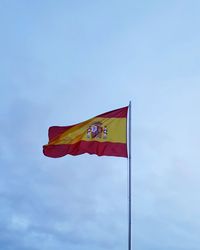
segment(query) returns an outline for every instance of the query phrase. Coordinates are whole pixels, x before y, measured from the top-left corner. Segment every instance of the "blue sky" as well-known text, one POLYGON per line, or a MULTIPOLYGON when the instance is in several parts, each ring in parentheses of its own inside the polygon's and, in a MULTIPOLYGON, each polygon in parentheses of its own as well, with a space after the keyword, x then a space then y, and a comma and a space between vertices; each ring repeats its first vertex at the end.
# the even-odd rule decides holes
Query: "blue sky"
POLYGON ((49 1, 1 0, 0 5, 0 71, 1 97, 0 122, 1 126, 0 139, 0 159, 1 163, 0 188, 0 250, 94 250, 127 249, 127 160, 122 158, 104 157, 84 155, 76 157, 69 156, 58 159, 50 159, 42 155, 42 145, 46 143, 48 127, 52 125, 68 125, 82 121, 101 113, 127 105, 132 99, 133 111, 132 141, 133 167, 133 240, 134 250, 199 250, 200 218, 199 178, 200 118, 199 114, 200 100, 200 49, 199 16, 200 4, 199 0, 139 1, 104 0, 100 1, 49 1))

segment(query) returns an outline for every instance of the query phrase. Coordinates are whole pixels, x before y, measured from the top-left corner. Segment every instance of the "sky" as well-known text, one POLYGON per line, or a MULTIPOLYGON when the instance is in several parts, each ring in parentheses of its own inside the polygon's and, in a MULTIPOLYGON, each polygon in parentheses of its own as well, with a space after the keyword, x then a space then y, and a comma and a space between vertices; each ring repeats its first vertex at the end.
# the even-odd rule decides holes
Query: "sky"
POLYGON ((200 240, 200 198, 199 194, 200 186, 199 178, 200 118, 199 114, 200 100, 200 35, 199 31, 200 17, 200 0, 150 0, 131 1, 125 0, 94 1, 44 0, 0 0, 0 7, 0 122, 1 126, 0 133, 0 250, 127 250, 127 210, 127 159, 115 157, 99 157, 94 155, 68 156, 57 159, 45 157, 42 153, 42 146, 48 142, 48 126, 57 125, 63 126, 77 123, 107 111, 125 106, 132 100, 132 238, 134 250, 199 250, 200 240))

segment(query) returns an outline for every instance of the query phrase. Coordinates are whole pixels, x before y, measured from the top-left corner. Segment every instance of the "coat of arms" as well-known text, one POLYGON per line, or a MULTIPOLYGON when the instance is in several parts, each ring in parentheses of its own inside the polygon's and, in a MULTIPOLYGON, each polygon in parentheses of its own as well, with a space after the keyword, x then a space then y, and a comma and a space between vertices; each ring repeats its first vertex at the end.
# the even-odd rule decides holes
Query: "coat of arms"
POLYGON ((107 126, 105 126, 103 127, 101 122, 96 122, 92 124, 88 127, 87 132, 87 138, 93 138, 91 139, 97 138, 101 138, 106 139, 107 137, 108 132, 107 130, 107 126))

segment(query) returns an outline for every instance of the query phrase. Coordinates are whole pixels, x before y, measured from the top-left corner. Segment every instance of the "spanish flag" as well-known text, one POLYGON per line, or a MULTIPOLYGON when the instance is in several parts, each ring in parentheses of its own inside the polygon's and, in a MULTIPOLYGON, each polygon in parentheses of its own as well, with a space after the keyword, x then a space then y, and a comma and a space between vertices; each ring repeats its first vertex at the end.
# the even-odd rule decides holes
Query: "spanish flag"
POLYGON ((43 152, 45 156, 51 157, 55 158, 62 157, 68 154, 71 155, 78 155, 86 153, 91 154, 95 154, 99 156, 109 156, 128 157, 127 148, 127 118, 128 106, 121 108, 101 114, 95 117, 80 123, 74 125, 68 126, 56 126, 50 127, 48 132, 49 138, 48 144, 43 146, 43 152))

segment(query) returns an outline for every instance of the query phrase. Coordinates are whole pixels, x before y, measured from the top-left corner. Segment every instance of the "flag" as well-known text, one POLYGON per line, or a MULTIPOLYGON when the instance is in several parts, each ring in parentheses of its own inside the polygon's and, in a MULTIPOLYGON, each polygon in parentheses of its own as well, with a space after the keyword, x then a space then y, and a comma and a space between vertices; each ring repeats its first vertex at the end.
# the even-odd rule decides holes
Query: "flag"
POLYGON ((74 125, 68 126, 56 126, 50 127, 48 132, 49 138, 48 144, 43 146, 43 152, 45 156, 56 158, 64 156, 68 154, 71 155, 78 155, 86 153, 91 154, 95 154, 99 156, 109 156, 128 157, 127 148, 127 118, 128 106, 121 108, 98 115, 97 116, 83 122, 74 125))

